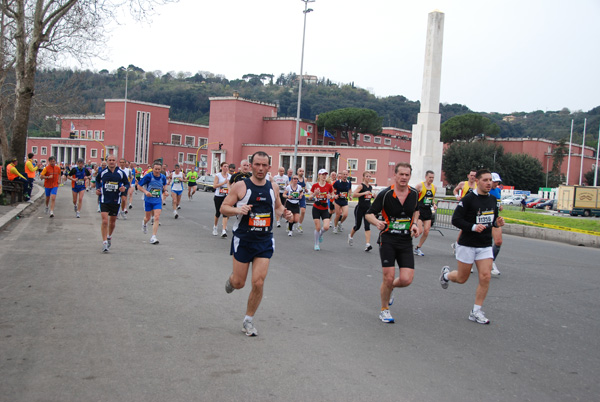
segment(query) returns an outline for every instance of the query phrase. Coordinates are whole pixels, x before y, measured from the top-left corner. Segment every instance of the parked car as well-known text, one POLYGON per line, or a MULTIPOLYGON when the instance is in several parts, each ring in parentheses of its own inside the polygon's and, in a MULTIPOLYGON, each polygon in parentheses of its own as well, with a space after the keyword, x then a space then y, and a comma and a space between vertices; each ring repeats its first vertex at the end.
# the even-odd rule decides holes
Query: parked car
POLYGON ((517 206, 520 205, 522 198, 522 196, 510 196, 510 197, 503 199, 501 203, 504 205, 513 205, 517 206))
POLYGON ((208 176, 201 176, 197 182, 197 185, 199 190, 201 189, 205 191, 215 191, 214 187, 214 176, 210 175, 206 175, 208 176))
POLYGON ((527 208, 533 208, 537 206, 539 204, 547 201, 549 199, 540 198, 539 199, 532 201, 526 204, 527 208))
POLYGON ((536 205, 535 206, 536 209, 553 209, 553 205, 554 207, 556 203, 556 200, 550 200, 550 199, 543 202, 539 203, 536 205))

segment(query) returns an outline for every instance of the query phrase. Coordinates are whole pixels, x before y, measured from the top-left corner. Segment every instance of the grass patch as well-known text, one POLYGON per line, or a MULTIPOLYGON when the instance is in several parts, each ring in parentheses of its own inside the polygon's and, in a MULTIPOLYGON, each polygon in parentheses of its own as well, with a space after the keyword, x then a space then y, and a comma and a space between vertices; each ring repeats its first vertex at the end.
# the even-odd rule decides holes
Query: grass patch
MULTIPOLYGON (((547 215, 539 212, 527 211, 523 212, 510 210, 504 210, 499 214, 507 219, 507 223, 511 223, 510 218, 528 221, 535 223, 559 226, 582 230, 592 231, 600 233, 600 219, 596 218, 576 218, 563 216, 547 215)), ((520 222, 515 222, 513 223, 524 224, 520 222)))

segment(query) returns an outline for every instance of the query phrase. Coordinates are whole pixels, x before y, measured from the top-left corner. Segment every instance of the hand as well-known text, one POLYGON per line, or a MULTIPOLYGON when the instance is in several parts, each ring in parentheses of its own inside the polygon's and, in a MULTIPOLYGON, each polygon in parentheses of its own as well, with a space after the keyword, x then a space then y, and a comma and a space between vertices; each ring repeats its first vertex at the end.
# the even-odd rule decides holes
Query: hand
POLYGON ((475 228, 475 232, 481 233, 482 232, 486 229, 486 226, 481 224, 477 224, 475 228))
POLYGON ((252 207, 252 205, 247 204, 238 208, 239 210, 239 214, 243 215, 247 215, 250 211, 252 207))
POLYGON ((455 196, 457 200, 460 200, 461 198, 460 194, 456 194, 455 196))
POLYGON ((411 226, 411 236, 416 238, 417 237, 419 236, 419 230, 418 225, 414 224, 412 225, 411 226))
POLYGON ((121 193, 125 191, 126 190, 125 186, 122 185, 119 189, 119 190, 121 193))
POLYGON ((385 222, 378 220, 376 224, 375 225, 378 229, 378 230, 382 231, 386 226, 385 222))
POLYGON ((283 214, 285 218, 287 221, 291 221, 293 218, 293 213, 289 210, 285 209, 283 214))
POLYGON ((496 221, 498 227, 504 226, 505 224, 504 218, 502 217, 498 217, 496 221))
POLYGON ((101 190, 100 189, 96 189, 96 195, 99 195, 97 196, 101 195, 101 190))

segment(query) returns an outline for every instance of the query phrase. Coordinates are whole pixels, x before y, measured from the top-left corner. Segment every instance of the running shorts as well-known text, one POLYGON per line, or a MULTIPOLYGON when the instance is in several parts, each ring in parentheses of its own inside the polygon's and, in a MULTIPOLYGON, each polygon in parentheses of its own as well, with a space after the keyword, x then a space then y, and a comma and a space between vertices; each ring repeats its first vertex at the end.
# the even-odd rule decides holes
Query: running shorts
POLYGON ((286 200, 285 208, 290 211, 294 214, 299 214, 300 212, 300 208, 299 203, 295 203, 287 202, 286 200))
POLYGON ((487 247, 480 248, 464 246, 457 244, 456 247, 456 258, 457 260, 466 264, 472 264, 476 261, 484 259, 493 259, 493 252, 491 246, 487 247))
POLYGON ((100 206, 100 211, 108 213, 109 216, 117 216, 119 212, 120 208, 120 204, 112 203, 101 203, 100 206))
POLYGON ((302 208, 306 208, 306 196, 305 198, 304 194, 300 200, 299 205, 300 203, 299 207, 302 208))
POLYGON ((215 195, 214 200, 215 209, 216 211, 215 215, 218 219, 221 215, 220 210, 220 208, 225 198, 225 196, 216 196, 215 195))
POLYGON ((45 192, 47 198, 48 197, 51 195, 56 195, 58 190, 58 187, 54 187, 52 188, 45 188, 45 192))
POLYGON ((144 207, 145 212, 148 212, 154 210, 162 210, 162 203, 160 200, 162 199, 158 198, 159 202, 150 201, 152 202, 150 202, 146 200, 144 204, 145 204, 144 207))
POLYGON ((195 182, 188 182, 188 187, 196 187, 197 185, 197 183, 195 182))
POLYGON ((325 209, 326 210, 321 210, 317 208, 313 205, 312 211, 312 215, 314 220, 322 219, 323 220, 332 218, 329 212, 329 210, 325 209))
POLYGON ((387 241, 389 242, 381 242, 379 248, 382 267, 394 267, 396 262, 399 268, 409 268, 414 269, 414 256, 412 248, 412 242, 396 243, 387 241))
POLYGON ((172 190, 172 193, 175 193, 177 195, 181 195, 183 192, 183 190, 172 190))
POLYGON ((433 215, 430 207, 428 206, 420 208, 419 209, 419 220, 424 221, 432 220, 432 215, 433 215))
POLYGON ((75 186, 77 187, 73 187, 72 190, 74 193, 78 193, 85 190, 85 187, 75 186))
POLYGON ((258 242, 251 242, 243 240, 234 235, 232 239, 230 254, 233 256, 236 261, 243 263, 250 263, 256 258, 265 258, 270 259, 274 252, 275 244, 273 238, 258 242))

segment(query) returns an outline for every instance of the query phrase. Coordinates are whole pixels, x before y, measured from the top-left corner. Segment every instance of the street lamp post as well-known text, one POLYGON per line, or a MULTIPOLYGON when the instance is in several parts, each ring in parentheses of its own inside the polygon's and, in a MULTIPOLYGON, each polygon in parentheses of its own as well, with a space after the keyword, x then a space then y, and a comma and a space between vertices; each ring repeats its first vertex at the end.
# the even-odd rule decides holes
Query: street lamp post
POLYGON ((308 3, 317 1, 315 0, 300 0, 305 3, 304 16, 303 38, 302 41, 301 64, 300 70, 299 83, 298 99, 297 110, 296 122, 295 139, 294 149, 293 168, 294 173, 296 171, 297 161, 298 146, 299 138, 301 101, 303 78, 303 70, 304 48, 305 41, 306 21, 306 15, 313 10, 308 8, 308 3))

